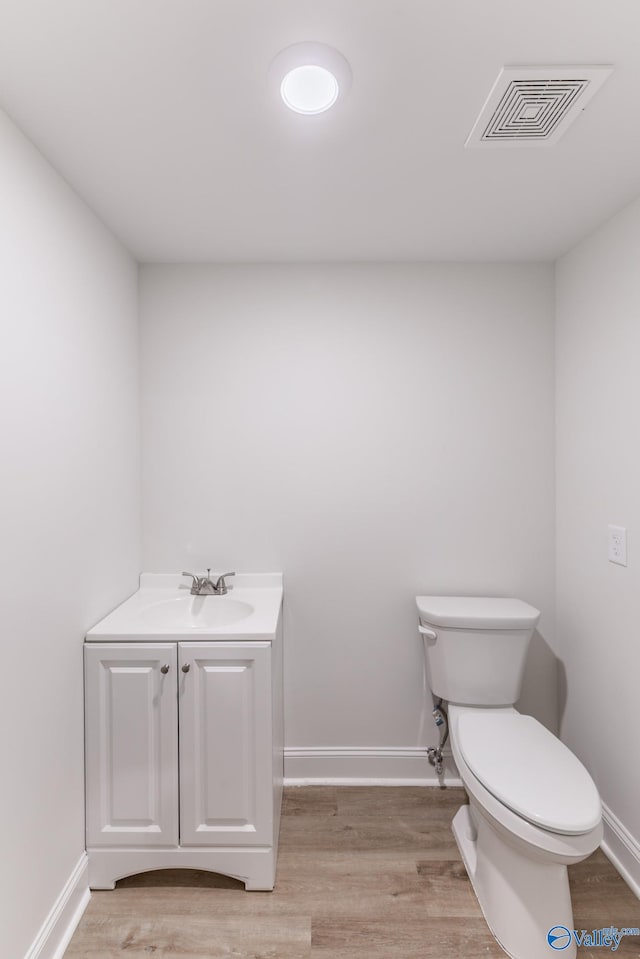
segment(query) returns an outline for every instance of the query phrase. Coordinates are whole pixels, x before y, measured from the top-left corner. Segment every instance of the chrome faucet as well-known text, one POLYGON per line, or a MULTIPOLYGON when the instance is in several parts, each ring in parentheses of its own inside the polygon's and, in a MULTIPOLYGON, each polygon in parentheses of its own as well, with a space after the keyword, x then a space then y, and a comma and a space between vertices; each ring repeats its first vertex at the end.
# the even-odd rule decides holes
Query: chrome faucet
POLYGON ((181 575, 188 576, 192 578, 191 594, 200 596, 207 595, 224 595, 228 592, 228 588, 224 578, 235 575, 234 571, 220 575, 215 583, 210 579, 210 568, 208 568, 206 576, 199 577, 192 573, 183 571, 181 575))

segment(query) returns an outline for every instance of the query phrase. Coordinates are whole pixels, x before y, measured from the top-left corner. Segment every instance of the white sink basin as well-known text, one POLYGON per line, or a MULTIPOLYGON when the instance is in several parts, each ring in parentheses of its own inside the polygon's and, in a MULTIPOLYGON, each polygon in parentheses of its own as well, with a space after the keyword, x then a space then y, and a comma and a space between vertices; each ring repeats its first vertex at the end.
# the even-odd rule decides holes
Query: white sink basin
POLYGON ((254 606, 249 603, 224 596, 194 596, 188 595, 155 602, 140 609, 140 616, 149 627, 164 629, 204 629, 220 627, 241 621, 254 613, 254 606))

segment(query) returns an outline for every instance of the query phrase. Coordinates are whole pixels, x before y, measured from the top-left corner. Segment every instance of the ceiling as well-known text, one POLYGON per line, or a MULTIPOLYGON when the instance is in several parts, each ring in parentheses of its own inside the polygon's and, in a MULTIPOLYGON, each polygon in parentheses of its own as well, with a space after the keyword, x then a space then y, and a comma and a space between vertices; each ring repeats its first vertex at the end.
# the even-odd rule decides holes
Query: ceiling
POLYGON ((634 0, 152 0, 0 0, 0 104, 125 245, 142 261, 552 260, 640 192, 640 2, 634 0), (616 70, 556 146, 464 148, 465 141, 502 65, 613 64, 616 70), (307 39, 335 46, 350 62, 354 81, 347 97, 328 113, 309 117, 287 112, 268 82, 269 64, 282 48, 307 39))

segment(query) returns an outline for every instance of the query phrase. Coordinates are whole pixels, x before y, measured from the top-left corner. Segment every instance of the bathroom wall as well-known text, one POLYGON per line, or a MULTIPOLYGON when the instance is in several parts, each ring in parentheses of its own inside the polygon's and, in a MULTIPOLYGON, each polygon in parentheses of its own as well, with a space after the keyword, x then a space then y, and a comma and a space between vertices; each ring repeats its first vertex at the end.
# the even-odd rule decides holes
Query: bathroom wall
POLYGON ((148 266, 141 269, 141 325, 143 477, 143 568, 154 571, 192 569, 284 570, 286 586, 286 706, 287 774, 292 777, 428 777, 423 747, 435 739, 430 712, 425 710, 422 650, 417 636, 414 597, 419 592, 518 595, 543 610, 539 635, 532 646, 523 705, 555 727, 554 593, 553 348, 553 267, 546 265, 323 265, 315 266, 148 266))
POLYGON ((2 790, 0 804, 3 833, 0 879, 0 951, 5 957, 48 956, 82 891, 84 844, 82 640, 85 630, 136 587, 139 568, 139 422, 137 392, 137 265, 4 114, 0 112, 0 408, 2 548, 0 558, 2 685, 0 704, 2 790), (71 896, 46 942, 38 934, 65 889, 71 896))
POLYGON ((640 729, 638 682, 640 672, 639 616, 640 612, 640 466, 638 412, 640 408, 640 286, 638 282, 640 255, 640 201, 635 201, 557 263, 557 644, 564 670, 561 696, 563 737, 586 764, 596 780, 606 807, 606 839, 609 851, 640 893, 640 765, 637 760, 640 729), (628 567, 608 562, 608 524, 628 528, 628 567))

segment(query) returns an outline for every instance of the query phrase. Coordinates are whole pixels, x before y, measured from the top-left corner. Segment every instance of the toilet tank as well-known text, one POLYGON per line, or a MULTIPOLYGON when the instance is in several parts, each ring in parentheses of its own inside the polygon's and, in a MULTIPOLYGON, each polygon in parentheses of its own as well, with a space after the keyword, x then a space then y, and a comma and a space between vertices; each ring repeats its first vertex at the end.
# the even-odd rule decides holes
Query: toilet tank
POLYGON ((424 647, 428 683, 433 693, 451 703, 478 706, 505 706, 515 704, 520 694, 528 645, 540 615, 540 611, 520 600, 508 598, 436 596, 420 596, 416 598, 424 647))

